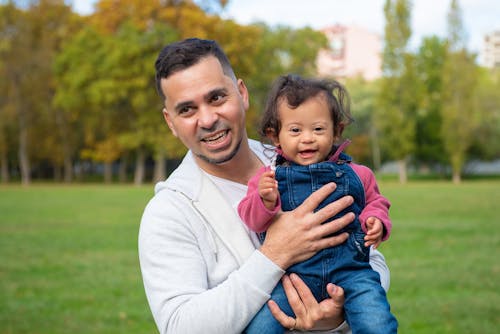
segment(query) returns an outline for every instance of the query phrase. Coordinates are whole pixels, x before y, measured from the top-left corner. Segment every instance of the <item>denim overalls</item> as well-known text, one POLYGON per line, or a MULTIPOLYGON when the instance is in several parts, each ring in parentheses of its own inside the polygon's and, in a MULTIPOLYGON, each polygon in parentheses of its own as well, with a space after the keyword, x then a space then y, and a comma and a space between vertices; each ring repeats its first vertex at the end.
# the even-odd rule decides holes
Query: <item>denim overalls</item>
MULTIPOLYGON (((304 166, 289 162, 277 166, 275 172, 281 199, 282 211, 289 211, 295 209, 312 193, 329 182, 336 182, 337 189, 319 205, 318 209, 346 195, 352 195, 355 203, 331 219, 337 218, 348 212, 354 212, 357 219, 337 233, 349 232, 349 239, 341 245, 320 251, 309 259, 289 267, 287 273, 297 273, 310 289, 318 301, 329 298, 326 288, 327 283, 333 283, 343 288, 345 292, 345 317, 351 328, 353 333, 397 333, 397 321, 391 313, 384 289, 381 287, 379 274, 372 269, 369 263, 369 248, 364 246, 364 235, 358 217, 365 205, 365 195, 362 182, 349 164, 352 158, 341 152, 337 159, 304 166)), ((274 318, 265 304, 247 328, 246 333, 283 333, 284 329, 274 318)), ((281 283, 272 292, 271 297, 285 313, 293 317, 294 315, 289 305, 281 283)))

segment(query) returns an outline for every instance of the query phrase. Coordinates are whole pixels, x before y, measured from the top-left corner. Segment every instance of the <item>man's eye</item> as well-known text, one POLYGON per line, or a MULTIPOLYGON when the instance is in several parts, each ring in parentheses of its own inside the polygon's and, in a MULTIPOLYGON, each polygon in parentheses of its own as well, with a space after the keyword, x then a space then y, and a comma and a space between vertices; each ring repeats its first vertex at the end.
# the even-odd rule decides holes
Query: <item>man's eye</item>
POLYGON ((211 97, 211 102, 214 103, 222 102, 224 100, 225 96, 225 95, 221 93, 222 94, 216 94, 211 97))
POLYGON ((178 110, 178 114, 182 116, 185 116, 190 114, 191 112, 192 114, 193 109, 192 107, 186 106, 187 107, 182 107, 182 108, 178 110))

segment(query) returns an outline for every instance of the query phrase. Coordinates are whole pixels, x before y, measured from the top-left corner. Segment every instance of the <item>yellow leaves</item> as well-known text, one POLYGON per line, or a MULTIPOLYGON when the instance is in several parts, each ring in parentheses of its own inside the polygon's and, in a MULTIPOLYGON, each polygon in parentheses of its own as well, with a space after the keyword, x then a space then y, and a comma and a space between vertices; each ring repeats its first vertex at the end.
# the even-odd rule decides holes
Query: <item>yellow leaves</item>
POLYGON ((83 149, 80 154, 83 159, 90 159, 96 162, 110 163, 116 160, 120 157, 122 152, 122 148, 115 137, 110 137, 95 143, 92 147, 83 149))

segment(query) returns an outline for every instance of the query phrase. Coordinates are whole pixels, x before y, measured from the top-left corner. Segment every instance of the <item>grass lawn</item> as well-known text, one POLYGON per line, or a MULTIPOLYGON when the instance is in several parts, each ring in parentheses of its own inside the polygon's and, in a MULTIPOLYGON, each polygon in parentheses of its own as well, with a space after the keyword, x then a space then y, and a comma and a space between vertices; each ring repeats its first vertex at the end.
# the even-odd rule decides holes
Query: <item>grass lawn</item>
MULTIPOLYGON (((142 210, 152 194, 152 187, 79 185, 75 186, 51 185, 34 185, 30 187, 12 186, 0 186, 0 333, 155 333, 156 331, 144 294, 137 258, 137 234, 142 210)), ((500 327, 500 259, 500 221, 495 210, 500 204, 500 180, 488 181, 470 181, 457 186, 446 182, 417 182, 402 186, 396 183, 384 182, 380 184, 381 190, 393 203, 391 210, 394 225, 392 238, 380 247, 391 269, 392 280, 389 298, 392 308, 400 323, 400 333, 496 333, 500 327)))

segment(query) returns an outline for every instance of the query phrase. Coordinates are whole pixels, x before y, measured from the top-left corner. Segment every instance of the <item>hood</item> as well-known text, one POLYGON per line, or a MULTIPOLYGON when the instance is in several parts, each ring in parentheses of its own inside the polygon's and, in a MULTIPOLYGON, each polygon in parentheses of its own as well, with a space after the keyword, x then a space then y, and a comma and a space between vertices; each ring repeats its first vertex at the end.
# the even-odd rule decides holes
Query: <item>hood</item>
POLYGON ((196 185, 199 185, 201 181, 201 174, 202 172, 195 161, 191 151, 188 151, 181 163, 169 176, 165 181, 158 182, 155 186, 154 190, 155 194, 167 189, 175 191, 180 191, 190 198, 194 200, 197 196, 199 189, 196 185))
MULTIPOLYGON (((159 182, 155 185, 155 194, 167 189, 181 192, 193 200, 197 199, 199 195, 200 187, 202 176, 202 172, 196 163, 191 151, 188 151, 178 168, 173 171, 167 179, 167 180, 159 182)), ((271 157, 267 156, 264 151, 265 151, 264 146, 258 141, 249 138, 249 145, 251 150, 257 155, 264 165, 269 165, 271 157)), ((271 153, 274 150, 270 145, 268 149, 271 153)))

